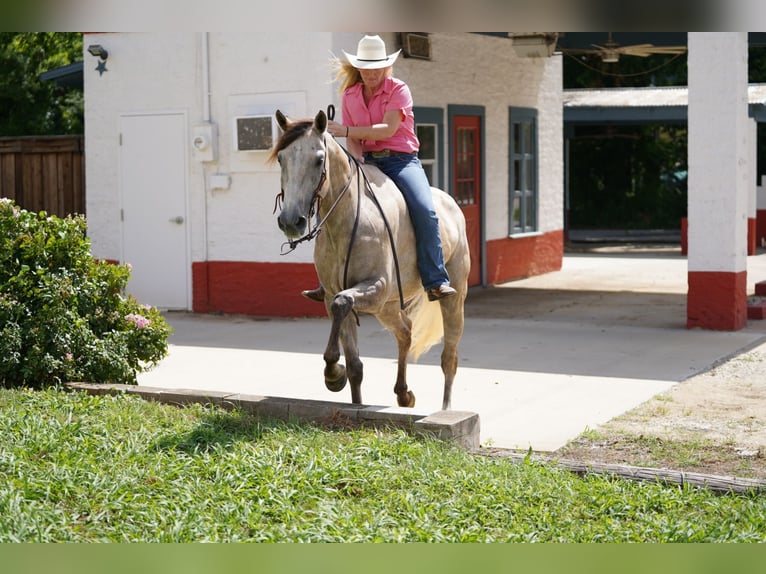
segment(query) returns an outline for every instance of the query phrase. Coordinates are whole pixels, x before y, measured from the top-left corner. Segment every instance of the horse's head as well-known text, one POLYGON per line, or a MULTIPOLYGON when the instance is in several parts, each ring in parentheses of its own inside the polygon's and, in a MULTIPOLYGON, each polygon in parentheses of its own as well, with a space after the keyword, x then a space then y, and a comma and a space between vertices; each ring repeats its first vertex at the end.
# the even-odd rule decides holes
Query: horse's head
POLYGON ((327 124, 327 117, 323 110, 319 112, 313 120, 292 122, 277 109, 276 118, 283 133, 272 153, 272 157, 278 161, 281 169, 281 188, 282 208, 277 218, 279 227, 290 240, 299 237, 306 232, 316 199, 322 196, 326 178, 327 149, 325 135, 327 124))

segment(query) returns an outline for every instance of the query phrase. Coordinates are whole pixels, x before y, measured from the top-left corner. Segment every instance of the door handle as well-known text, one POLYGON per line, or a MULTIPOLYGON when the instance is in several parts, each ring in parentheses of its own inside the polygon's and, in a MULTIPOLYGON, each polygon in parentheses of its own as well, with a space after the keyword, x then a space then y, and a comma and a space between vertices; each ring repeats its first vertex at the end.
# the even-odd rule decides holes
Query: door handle
POLYGON ((184 223, 184 217, 182 216, 177 216, 168 220, 172 223, 180 224, 184 223))

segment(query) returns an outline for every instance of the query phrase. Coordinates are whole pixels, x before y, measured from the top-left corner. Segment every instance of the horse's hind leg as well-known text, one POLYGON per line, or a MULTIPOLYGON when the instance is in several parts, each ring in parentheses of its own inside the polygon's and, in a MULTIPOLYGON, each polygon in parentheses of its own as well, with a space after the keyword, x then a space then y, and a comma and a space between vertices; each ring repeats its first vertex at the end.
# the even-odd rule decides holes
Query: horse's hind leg
POLYGON ((406 380, 406 372, 408 356, 410 347, 410 342, 405 344, 398 343, 399 350, 398 355, 398 359, 397 380, 394 389, 394 391, 397 396, 397 402, 400 407, 415 407, 415 395, 408 387, 406 380))
POLYGON ((411 320, 401 312, 397 312, 397 317, 390 320, 379 316, 380 321, 385 321, 385 325, 393 334, 397 342, 398 354, 398 360, 397 377, 393 392, 397 395, 397 402, 400 407, 415 407, 415 396, 408 388, 406 377, 407 365, 408 358, 411 345, 411 320))
POLYGON ((462 292, 456 296, 440 301, 443 318, 444 330, 444 337, 443 350, 441 356, 441 366, 444 376, 444 389, 442 409, 449 410, 451 406, 451 397, 452 387, 457 370, 458 358, 458 345, 462 337, 464 325, 464 314, 463 301, 465 296, 462 292))

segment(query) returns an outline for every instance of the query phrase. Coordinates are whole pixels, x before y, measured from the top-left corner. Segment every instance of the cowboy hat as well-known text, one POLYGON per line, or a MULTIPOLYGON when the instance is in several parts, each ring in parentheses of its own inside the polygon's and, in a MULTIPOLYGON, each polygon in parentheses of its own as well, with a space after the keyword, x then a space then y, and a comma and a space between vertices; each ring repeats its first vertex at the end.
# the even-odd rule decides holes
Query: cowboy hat
POLYGON ((357 54, 353 55, 343 51, 349 62, 357 69, 377 69, 384 68, 393 65, 402 50, 398 50, 390 55, 386 55, 386 50, 384 41, 378 36, 365 35, 358 43, 357 54))

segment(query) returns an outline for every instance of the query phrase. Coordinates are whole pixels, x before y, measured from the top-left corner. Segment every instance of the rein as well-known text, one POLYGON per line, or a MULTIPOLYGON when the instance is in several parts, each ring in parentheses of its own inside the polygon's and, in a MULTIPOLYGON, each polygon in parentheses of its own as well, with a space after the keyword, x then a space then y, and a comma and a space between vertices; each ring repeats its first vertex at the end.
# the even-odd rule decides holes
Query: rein
MULTIPOLYGON (((388 234, 391 247, 397 281, 398 292, 400 303, 400 309, 404 310, 404 301, 402 285, 400 273, 400 267, 393 236, 390 225, 380 204, 374 192, 365 172, 361 168, 358 161, 354 158, 352 158, 356 164, 358 172, 360 172, 365 181, 365 186, 370 196, 380 213, 388 234)), ((359 218, 359 200, 357 210, 357 220, 355 223, 355 229, 359 218)), ((350 257, 351 244, 349 247, 349 255, 350 257)), ((344 275, 344 287, 346 280, 344 275)), ((348 257, 346 264, 348 266, 348 257)))
MULTIPOLYGON (((357 173, 357 205, 356 214, 349 242, 344 268, 343 284, 344 289, 348 288, 348 271, 352 250, 359 224, 361 205, 361 184, 360 173, 365 182, 365 187, 373 202, 379 210, 388 234, 394 262, 400 305, 400 309, 405 309, 399 262, 395 246, 393 234, 390 225, 366 175, 358 160, 351 155, 346 148, 338 144, 346 154, 350 165, 355 166, 357 173)), ((310 231, 300 238, 283 243, 280 255, 285 255, 295 250, 300 243, 314 239, 321 231, 324 224, 332 214, 338 204, 350 187, 353 177, 353 172, 325 216, 310 231), (284 249, 289 245, 289 250, 284 249)), ((325 136, 323 140, 325 147, 325 153, 320 180, 312 195, 309 219, 313 219, 315 206, 321 199, 319 194, 327 179, 326 165, 329 152, 325 136)), ((275 198, 274 213, 284 197, 284 189, 275 198)))

